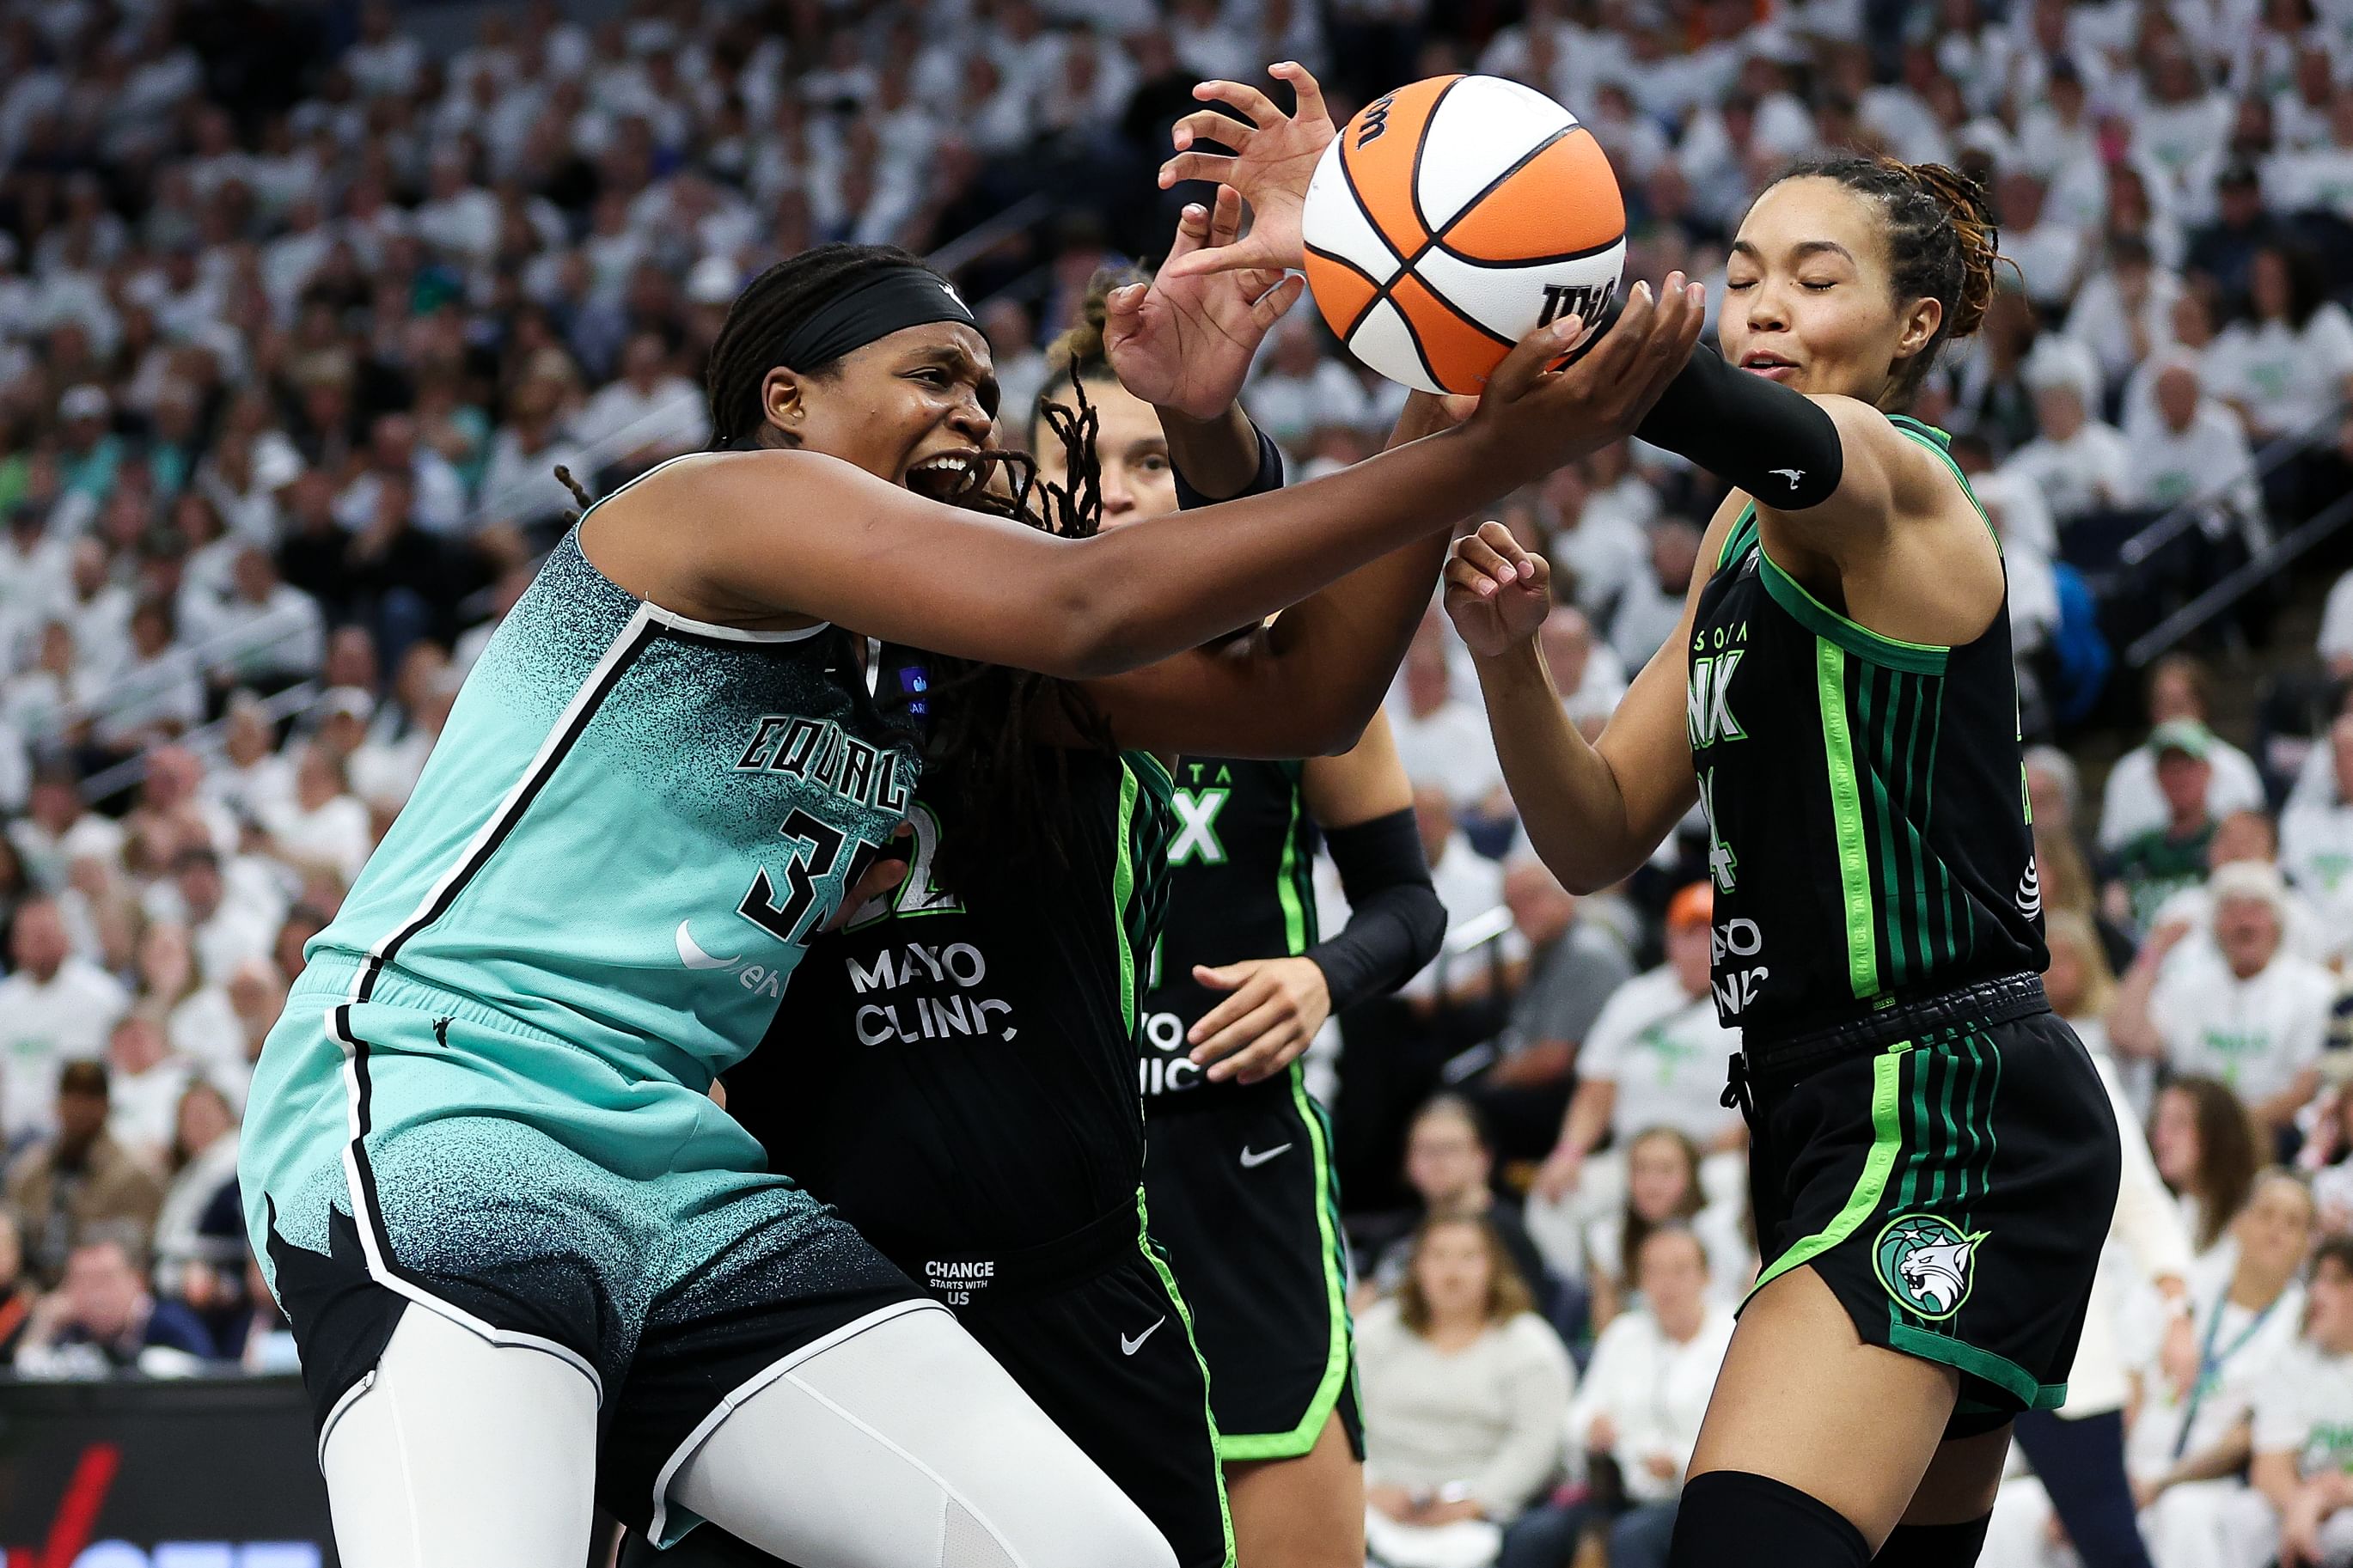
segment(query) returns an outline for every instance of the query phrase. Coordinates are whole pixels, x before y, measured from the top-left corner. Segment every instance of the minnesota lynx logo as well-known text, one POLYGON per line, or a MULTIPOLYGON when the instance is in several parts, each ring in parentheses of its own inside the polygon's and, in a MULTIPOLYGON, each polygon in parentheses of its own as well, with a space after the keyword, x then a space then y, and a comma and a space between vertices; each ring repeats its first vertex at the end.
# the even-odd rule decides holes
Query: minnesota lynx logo
POLYGON ((1938 1215, 1914 1214, 1895 1216, 1883 1229, 1873 1246, 1873 1263, 1882 1284, 1899 1304, 1921 1317, 1935 1320, 1949 1318, 1960 1308, 1973 1288, 1976 1248, 1988 1233, 1967 1234, 1938 1215))

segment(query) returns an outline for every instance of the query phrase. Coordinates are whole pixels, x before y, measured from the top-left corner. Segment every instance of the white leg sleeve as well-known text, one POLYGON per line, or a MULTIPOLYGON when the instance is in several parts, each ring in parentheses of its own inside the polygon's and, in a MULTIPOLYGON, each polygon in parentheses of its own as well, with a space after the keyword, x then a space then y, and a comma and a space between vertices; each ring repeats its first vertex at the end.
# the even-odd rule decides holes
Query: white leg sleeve
POLYGON ((898 1312, 797 1361, 747 1391, 678 1470, 670 1492, 678 1504, 798 1568, 1176 1568, 1175 1553, 1143 1513, 1064 1435, 944 1310, 898 1312))
POLYGON ((348 1568, 578 1568, 586 1560, 592 1526, 597 1413, 596 1389, 578 1369, 554 1355, 526 1348, 496 1346, 431 1310, 406 1307, 366 1390, 353 1399, 328 1432, 322 1455, 341 1562, 348 1568))

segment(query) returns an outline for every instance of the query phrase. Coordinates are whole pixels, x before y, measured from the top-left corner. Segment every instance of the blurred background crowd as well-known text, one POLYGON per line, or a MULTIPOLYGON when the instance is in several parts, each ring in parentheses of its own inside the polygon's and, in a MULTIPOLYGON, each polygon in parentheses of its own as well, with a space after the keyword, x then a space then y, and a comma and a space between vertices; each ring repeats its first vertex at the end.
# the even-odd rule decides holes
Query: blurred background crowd
MULTIPOLYGON (((469 666, 572 511, 558 464, 598 491, 707 439, 699 374, 728 302, 761 266, 823 240, 894 241, 931 255, 976 304, 1012 410, 1027 410, 1058 332, 1100 268, 1157 257, 1190 190, 1153 182, 1193 83, 1294 58, 1320 73, 1337 115, 1411 78, 1475 68, 1546 89, 1594 127, 1628 195, 1630 276, 1715 279, 1747 199, 1787 161, 1843 146, 1955 164, 1987 184, 2015 267, 1985 324, 1924 394, 2005 543, 2053 1002, 2111 1066, 2145 1173, 2129 1180, 2067 1418, 2124 1415, 2147 1542, 2160 1568, 2353 1559, 2353 3, 2331 0, 786 0, 496 7, 153 0, 0 0, 0 1365, 26 1377, 290 1369, 294 1351, 248 1258, 234 1188, 237 1124, 252 1061, 318 931, 413 784, 469 666)), ((1623 888, 1574 900, 1524 849, 1462 647, 1433 614, 1389 703, 1451 935, 1428 973, 1326 1031, 1313 1070, 1335 1111, 1356 1283, 1376 1555, 1397 1568, 1660 1563, 1681 1477, 1754 1257, 1739 1116, 1718 1102, 1734 1037, 1715 1019, 1704 831, 1695 820, 1623 888)), ((1638 443, 1556 473, 1500 513, 1556 565, 1545 654, 1575 721, 1598 728, 1673 624, 1719 485, 1638 443)), ((1305 475, 1374 450, 1404 395, 1356 365, 1303 306, 1265 347, 1245 403, 1305 475)), ((2042 1486, 2018 1468, 1986 1562, 2071 1562, 2042 1486)))

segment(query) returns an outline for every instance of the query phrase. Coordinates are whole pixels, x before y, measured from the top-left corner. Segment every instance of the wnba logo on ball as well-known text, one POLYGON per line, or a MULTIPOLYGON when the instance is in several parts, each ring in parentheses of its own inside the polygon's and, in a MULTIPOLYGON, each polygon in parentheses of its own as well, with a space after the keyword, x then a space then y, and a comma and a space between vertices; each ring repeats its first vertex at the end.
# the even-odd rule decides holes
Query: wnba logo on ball
POLYGON ((1543 320, 1582 310, 1588 321, 1613 297, 1623 268, 1625 217, 1622 195, 1600 143, 1567 109, 1523 84, 1486 76, 1446 76, 1409 84, 1375 100, 1325 148, 1309 184, 1301 216, 1304 268, 1320 311, 1351 353, 1384 375, 1425 391, 1476 394, 1505 354, 1543 320))
POLYGON ((1577 284, 1554 284, 1544 286, 1545 303, 1538 322, 1539 326, 1548 326, 1563 317, 1575 316, 1590 325, 1606 310, 1614 296, 1617 280, 1612 279, 1599 285, 1577 284))

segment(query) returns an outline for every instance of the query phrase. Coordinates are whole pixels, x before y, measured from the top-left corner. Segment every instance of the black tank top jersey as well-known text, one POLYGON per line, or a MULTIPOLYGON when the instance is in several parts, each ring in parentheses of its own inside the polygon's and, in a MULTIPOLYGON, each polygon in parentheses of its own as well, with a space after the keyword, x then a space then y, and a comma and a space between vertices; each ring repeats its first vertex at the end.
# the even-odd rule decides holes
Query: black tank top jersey
POLYGON ((1144 1128, 1132 1070, 1143 981, 1165 909, 1169 787, 1166 768, 1148 753, 1071 752, 1066 757, 1074 807, 1070 865, 1006 885, 942 891, 929 874, 941 828, 917 791, 914 856, 902 887, 810 946, 786 1005, 761 1050, 728 1078, 729 1110, 766 1146, 770 1166, 834 1206, 884 1249, 1019 1249, 1060 1239, 1113 1209, 1132 1209, 1142 1173, 1144 1128))
POLYGON ((1319 941, 1312 872, 1321 837, 1303 803, 1300 763, 1186 757, 1175 768, 1167 920, 1139 1039, 1141 1088, 1148 1107, 1174 1098, 1233 1092, 1233 1084, 1212 1084, 1187 1058, 1186 1031, 1228 994, 1205 988, 1192 977, 1193 966, 1303 954, 1319 941))
MULTIPOLYGON (((1715 887, 1714 970, 1717 1008, 1724 1025, 1772 1034, 1839 1021, 1906 996, 1931 994, 1987 977, 2042 970, 2047 962, 2020 743, 2017 689, 2007 603, 1978 638, 1954 648, 1902 642, 1877 635, 1820 603, 1765 555, 1752 505, 1740 515, 1700 600, 1688 660, 1687 729, 1711 837, 1709 864, 1715 887)), ((1943 432, 1898 416, 1896 426, 1950 466, 1943 432)))

